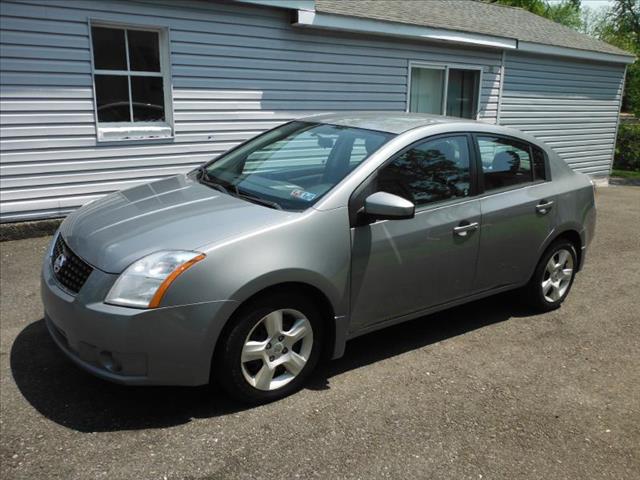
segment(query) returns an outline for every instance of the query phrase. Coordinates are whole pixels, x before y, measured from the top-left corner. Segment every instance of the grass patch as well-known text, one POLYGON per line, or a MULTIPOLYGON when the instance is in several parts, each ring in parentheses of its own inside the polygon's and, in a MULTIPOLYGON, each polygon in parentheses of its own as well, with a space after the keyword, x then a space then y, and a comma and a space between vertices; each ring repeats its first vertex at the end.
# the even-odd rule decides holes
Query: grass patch
POLYGON ((635 179, 640 180, 640 171, 624 170, 617 169, 613 169, 611 175, 611 176, 616 177, 631 179, 635 179))

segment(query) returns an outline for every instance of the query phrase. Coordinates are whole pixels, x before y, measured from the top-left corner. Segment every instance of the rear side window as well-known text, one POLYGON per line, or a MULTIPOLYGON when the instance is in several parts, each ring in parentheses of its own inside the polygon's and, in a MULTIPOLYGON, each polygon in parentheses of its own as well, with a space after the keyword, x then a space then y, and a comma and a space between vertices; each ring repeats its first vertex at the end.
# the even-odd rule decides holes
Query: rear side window
POLYGON ((534 180, 547 180, 546 165, 545 158, 545 154, 540 148, 533 146, 532 149, 533 156, 533 160, 534 180))
POLYGON ((478 145, 481 158, 485 192, 488 191, 505 188, 533 181, 533 172, 530 145, 511 139, 496 137, 479 136, 478 145))
POLYGON ((434 202, 459 197, 467 197, 470 193, 470 164, 469 143, 466 136, 453 136, 423 142, 405 151, 380 170, 377 177, 377 191, 383 191, 400 196, 412 202, 417 206, 425 205, 434 202))

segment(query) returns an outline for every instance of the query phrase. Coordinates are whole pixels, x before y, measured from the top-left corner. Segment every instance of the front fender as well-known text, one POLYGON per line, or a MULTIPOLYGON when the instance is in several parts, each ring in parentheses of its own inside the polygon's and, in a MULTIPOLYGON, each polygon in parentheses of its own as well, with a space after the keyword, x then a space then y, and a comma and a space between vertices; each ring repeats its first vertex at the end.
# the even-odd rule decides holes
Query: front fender
MULTIPOLYGON (((347 321, 349 308, 349 278, 351 255, 351 242, 347 208, 326 211, 309 211, 270 229, 259 230, 203 248, 206 258, 187 270, 174 281, 163 300, 163 306, 230 300, 230 305, 239 306, 252 296, 264 289, 284 283, 296 282, 310 286, 322 293, 332 306, 335 316, 347 321)), ((225 317, 217 316, 212 329, 222 328, 233 313, 225 311, 225 317)))
POLYGON ((309 270, 292 268, 287 268, 266 273, 258 277, 243 285, 231 295, 231 299, 241 304, 253 296, 268 288, 282 284, 289 283, 301 284, 313 288, 321 293, 329 302, 336 315, 344 314, 344 292, 339 291, 335 284, 330 281, 325 277, 317 272, 309 270))

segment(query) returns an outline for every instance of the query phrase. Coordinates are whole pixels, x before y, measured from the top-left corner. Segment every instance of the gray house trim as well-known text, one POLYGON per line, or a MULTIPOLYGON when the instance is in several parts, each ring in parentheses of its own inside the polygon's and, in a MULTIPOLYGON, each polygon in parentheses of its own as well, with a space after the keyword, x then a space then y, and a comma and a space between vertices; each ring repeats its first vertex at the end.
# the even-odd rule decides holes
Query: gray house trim
POLYGON ((244 3, 274 8, 280 8, 300 10, 306 10, 315 11, 315 0, 234 0, 239 3, 244 3))
POLYGON ((297 21, 292 25, 302 27, 310 27, 335 31, 342 31, 383 35, 414 39, 449 42, 457 44, 466 44, 478 46, 511 49, 517 48, 517 41, 500 37, 441 29, 388 22, 377 20, 334 15, 305 10, 298 10, 297 15, 297 21))
POLYGON ((521 41, 519 41, 517 49, 524 52, 579 59, 583 59, 613 63, 628 64, 634 63, 635 57, 631 55, 621 55, 568 48, 521 41))

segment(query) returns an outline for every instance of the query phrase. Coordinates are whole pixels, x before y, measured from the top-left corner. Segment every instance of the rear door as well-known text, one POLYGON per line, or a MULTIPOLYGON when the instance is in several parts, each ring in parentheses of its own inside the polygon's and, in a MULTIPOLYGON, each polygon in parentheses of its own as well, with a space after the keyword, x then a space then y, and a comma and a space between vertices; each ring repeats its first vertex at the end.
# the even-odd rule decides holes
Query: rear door
POLYGON ((476 149, 480 160, 479 172, 480 205, 482 216, 478 265, 473 291, 479 292, 510 285, 525 283, 531 275, 540 255, 540 249, 554 229, 556 214, 554 189, 549 179, 548 163, 543 151, 531 144, 508 137, 489 135, 474 135, 476 149))

